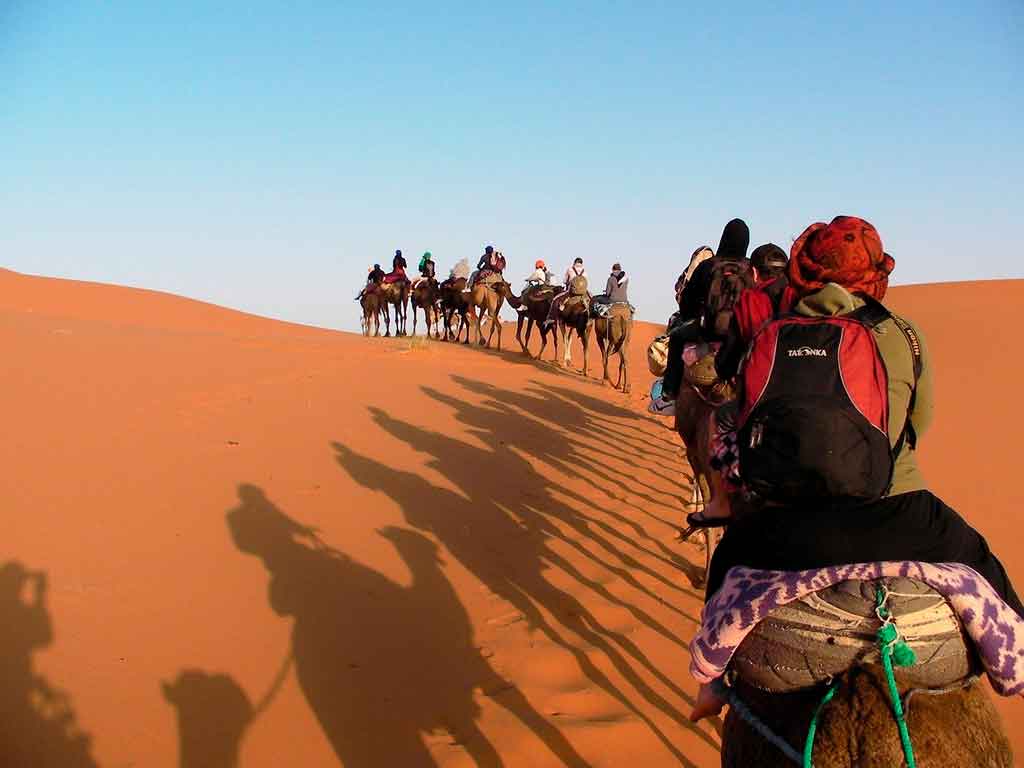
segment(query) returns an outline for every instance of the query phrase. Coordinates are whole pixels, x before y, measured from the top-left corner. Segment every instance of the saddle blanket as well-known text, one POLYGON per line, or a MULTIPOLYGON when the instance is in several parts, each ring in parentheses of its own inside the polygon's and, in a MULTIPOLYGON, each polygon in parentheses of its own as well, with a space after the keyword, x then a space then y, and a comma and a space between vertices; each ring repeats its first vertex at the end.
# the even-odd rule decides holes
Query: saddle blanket
POLYGON ((973 643, 994 689, 1003 696, 1024 694, 1024 621, 998 595, 985 579, 968 566, 954 563, 935 564, 907 561, 854 564, 788 572, 758 570, 740 566, 730 569, 723 585, 703 608, 701 627, 689 645, 691 655, 690 672, 700 683, 709 683, 723 674, 740 645, 757 624, 779 607, 844 581, 853 580, 869 581, 899 577, 913 579, 927 584, 947 600, 973 643))

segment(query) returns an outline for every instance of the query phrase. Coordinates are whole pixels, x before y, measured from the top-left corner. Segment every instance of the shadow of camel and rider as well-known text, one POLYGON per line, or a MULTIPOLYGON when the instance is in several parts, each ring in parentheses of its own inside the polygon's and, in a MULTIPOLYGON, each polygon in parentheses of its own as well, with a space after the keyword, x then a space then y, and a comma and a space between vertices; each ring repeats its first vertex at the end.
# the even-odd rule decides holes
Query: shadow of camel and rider
POLYGON ((47 580, 43 572, 30 572, 20 563, 12 561, 0 566, 0 700, 0 765, 39 768, 96 768, 97 764, 93 757, 90 738, 77 727, 76 718, 67 695, 34 670, 33 655, 51 645, 54 639, 52 623, 46 604, 47 580))
POLYGON ((253 485, 239 487, 240 504, 227 514, 228 527, 239 551, 260 558, 268 572, 270 606, 280 616, 293 618, 292 653, 299 685, 340 761, 347 766, 436 766, 422 735, 447 732, 452 743, 461 745, 478 766, 503 766, 497 751, 477 725, 481 710, 473 694, 477 689, 519 719, 542 740, 563 765, 581 767, 587 764, 557 729, 531 706, 521 692, 493 669, 476 646, 468 614, 442 570, 438 547, 422 533, 390 526, 378 532, 392 544, 411 574, 410 586, 399 584, 323 542, 316 530, 291 519, 253 485))
MULTIPOLYGON (((649 728, 681 765, 693 765, 646 712, 650 706, 715 749, 719 743, 690 723, 684 714, 646 679, 643 673, 690 706, 693 700, 672 678, 654 666, 627 633, 605 626, 577 597, 553 584, 544 574, 552 568, 574 580, 597 598, 610 603, 684 651, 683 638, 639 606, 640 600, 620 598, 602 583, 582 573, 574 562, 587 562, 616 574, 640 597, 651 598, 693 626, 698 622, 636 580, 633 571, 659 583, 659 590, 699 600, 701 596, 644 566, 628 549, 637 550, 676 567, 682 578, 696 568, 664 547, 630 517, 610 511, 566 487, 555 487, 526 458, 570 475, 580 475, 580 467, 588 469, 588 479, 611 498, 623 483, 632 486, 636 480, 582 455, 572 447, 580 439, 629 441, 637 435, 541 386, 529 392, 511 392, 460 377, 452 378, 464 387, 492 398, 480 406, 424 387, 435 401, 454 410, 456 420, 468 426, 485 448, 394 418, 380 409, 371 408, 372 420, 385 432, 432 458, 426 464, 449 480, 461 493, 434 485, 420 475, 392 467, 335 442, 337 461, 357 483, 390 496, 400 507, 409 526, 434 535, 447 551, 495 594, 513 606, 533 629, 572 656, 587 679, 649 728), (589 649, 595 649, 629 686, 622 691, 592 658, 589 649), (564 546, 580 555, 569 559, 558 551, 564 546), (644 548, 644 544, 659 545, 660 553, 644 548), (485 480, 500 473, 500 483, 485 480), (625 536, 617 526, 631 530, 625 536)), ((611 450, 588 445, 587 453, 603 453, 608 462, 620 463, 622 457, 611 450)), ((666 441, 663 450, 675 457, 674 447, 666 441)))

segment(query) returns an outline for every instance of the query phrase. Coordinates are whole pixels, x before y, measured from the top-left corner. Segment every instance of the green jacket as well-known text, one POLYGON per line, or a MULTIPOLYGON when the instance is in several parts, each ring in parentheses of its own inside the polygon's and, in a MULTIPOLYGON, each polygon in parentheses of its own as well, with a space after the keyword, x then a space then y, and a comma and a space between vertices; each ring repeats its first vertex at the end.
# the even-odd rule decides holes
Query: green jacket
MULTIPOLYGON (((891 444, 895 447, 906 422, 908 408, 913 388, 913 358, 907 337, 891 318, 878 325, 874 330, 876 341, 888 373, 889 421, 888 432, 891 444)), ((864 301, 837 284, 829 283, 824 288, 803 298, 794 308, 794 312, 807 316, 833 316, 846 314, 864 305, 864 301)), ((922 373, 917 383, 917 394, 910 420, 919 441, 932 423, 934 402, 933 391, 933 375, 924 338, 917 326, 906 321, 915 332, 921 344, 922 373)), ((926 484, 918 466, 915 452, 906 441, 896 459, 891 495, 926 489, 926 484)))

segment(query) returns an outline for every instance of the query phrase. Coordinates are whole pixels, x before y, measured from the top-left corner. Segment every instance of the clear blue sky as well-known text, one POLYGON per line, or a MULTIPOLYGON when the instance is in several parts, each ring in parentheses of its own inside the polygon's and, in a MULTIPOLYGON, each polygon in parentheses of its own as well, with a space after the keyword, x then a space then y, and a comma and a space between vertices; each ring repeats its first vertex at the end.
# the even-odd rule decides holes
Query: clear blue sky
POLYGON ((538 256, 559 270, 577 253, 601 276, 615 259, 625 264, 641 318, 662 321, 671 309, 671 284, 694 246, 716 243, 725 220, 738 215, 751 224, 752 245, 771 240, 786 248, 807 223, 844 213, 874 222, 897 263, 895 283, 1024 276, 1022 241, 1024 193, 1024 4, 1018 1, 874 3, 408 3, 92 0, 0 0, 0 265, 21 271, 158 288, 289 320, 352 329, 358 324, 353 296, 369 264, 401 248, 411 258, 430 248, 442 269, 492 243, 505 251, 516 286, 538 256))

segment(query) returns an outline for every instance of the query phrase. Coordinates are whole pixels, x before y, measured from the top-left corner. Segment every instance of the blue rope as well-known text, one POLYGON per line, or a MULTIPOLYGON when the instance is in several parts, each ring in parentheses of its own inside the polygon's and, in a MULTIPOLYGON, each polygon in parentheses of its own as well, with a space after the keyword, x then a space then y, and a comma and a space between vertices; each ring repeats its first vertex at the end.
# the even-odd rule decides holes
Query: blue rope
POLYGON ((711 684, 715 694, 727 702, 730 706, 751 728, 779 750, 796 765, 801 765, 801 755, 791 745, 773 731, 749 708, 729 686, 725 685, 720 677, 711 684))

